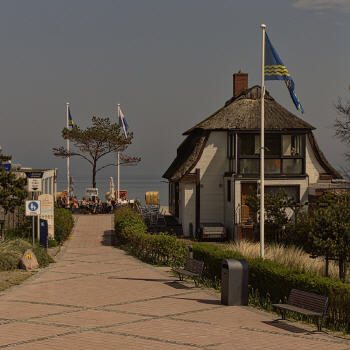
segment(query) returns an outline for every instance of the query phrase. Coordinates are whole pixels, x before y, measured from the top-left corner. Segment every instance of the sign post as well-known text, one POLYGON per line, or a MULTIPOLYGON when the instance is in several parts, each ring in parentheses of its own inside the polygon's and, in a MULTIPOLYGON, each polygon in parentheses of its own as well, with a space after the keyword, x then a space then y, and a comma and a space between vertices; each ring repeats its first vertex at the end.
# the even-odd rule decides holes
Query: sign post
POLYGON ((27 216, 31 216, 33 217, 32 230, 32 235, 33 247, 35 243, 35 230, 34 226, 35 218, 36 216, 40 215, 41 209, 40 201, 38 200, 28 200, 26 201, 25 202, 25 215, 27 216))
POLYGON ((27 182, 28 192, 32 192, 32 201, 27 201, 26 202, 26 216, 32 216, 32 227, 33 245, 34 247, 35 241, 35 217, 38 217, 40 214, 40 201, 34 201, 35 193, 40 192, 42 192, 42 182, 43 172, 41 171, 27 171, 29 172, 25 172, 25 173, 27 177, 27 182), (33 203, 34 202, 39 202, 38 207, 36 210, 36 204, 33 203), (30 202, 34 204, 32 204, 28 203, 30 202), (29 207, 30 204, 30 209, 29 207))
POLYGON ((90 197, 97 197, 98 195, 98 188, 86 188, 86 195, 90 197))

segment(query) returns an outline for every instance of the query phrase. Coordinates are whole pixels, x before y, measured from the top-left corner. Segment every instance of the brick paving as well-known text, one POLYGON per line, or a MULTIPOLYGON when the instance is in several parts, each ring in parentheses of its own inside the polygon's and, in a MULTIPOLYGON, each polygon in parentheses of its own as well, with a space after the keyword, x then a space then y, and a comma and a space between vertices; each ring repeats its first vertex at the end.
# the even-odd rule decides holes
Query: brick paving
POLYGON ((51 349, 55 350, 102 349, 167 349, 171 350, 202 349, 220 350, 239 349, 328 349, 350 350, 350 340, 334 337, 327 334, 314 332, 314 328, 297 323, 279 321, 273 323, 275 316, 249 307, 229 307, 220 305, 219 294, 203 288, 195 288, 191 283, 180 283, 163 268, 152 267, 137 260, 113 246, 112 216, 108 215, 78 216, 73 236, 64 247, 57 262, 20 285, 0 294, 0 349, 51 349))

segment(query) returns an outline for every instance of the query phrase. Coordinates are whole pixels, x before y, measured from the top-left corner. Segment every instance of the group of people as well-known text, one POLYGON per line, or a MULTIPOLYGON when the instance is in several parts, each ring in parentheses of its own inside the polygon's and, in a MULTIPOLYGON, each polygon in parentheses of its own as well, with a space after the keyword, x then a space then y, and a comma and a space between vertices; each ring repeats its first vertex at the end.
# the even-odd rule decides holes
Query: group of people
POLYGON ((104 213, 108 213, 112 212, 113 208, 107 203, 103 203, 101 199, 97 197, 91 197, 87 198, 83 197, 82 200, 78 200, 76 196, 70 197, 64 195, 61 199, 61 207, 65 208, 70 209, 75 212, 87 213, 91 214, 104 213))
POLYGON ((91 214, 97 214, 112 213, 114 209, 121 205, 127 204, 124 201, 117 201, 115 198, 109 199, 104 203, 99 197, 90 197, 88 198, 84 197, 79 201, 76 196, 70 197, 64 196, 60 198, 60 206, 63 208, 71 209, 72 211, 77 212, 91 214))

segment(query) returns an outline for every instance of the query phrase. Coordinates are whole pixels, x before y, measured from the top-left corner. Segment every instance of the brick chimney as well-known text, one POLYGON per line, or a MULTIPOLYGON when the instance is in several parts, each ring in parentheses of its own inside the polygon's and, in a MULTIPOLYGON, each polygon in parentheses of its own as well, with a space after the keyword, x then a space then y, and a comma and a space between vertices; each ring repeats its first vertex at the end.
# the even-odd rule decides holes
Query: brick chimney
POLYGON ((243 73, 240 69, 238 72, 233 74, 233 97, 237 97, 241 92, 248 89, 248 73, 243 73))

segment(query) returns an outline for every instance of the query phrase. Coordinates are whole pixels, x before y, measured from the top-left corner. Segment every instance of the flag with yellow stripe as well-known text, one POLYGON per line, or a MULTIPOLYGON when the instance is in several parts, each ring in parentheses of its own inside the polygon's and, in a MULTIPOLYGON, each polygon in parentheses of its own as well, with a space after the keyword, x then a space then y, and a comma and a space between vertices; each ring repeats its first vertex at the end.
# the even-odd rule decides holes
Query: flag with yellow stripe
POLYGON ((288 70, 284 64, 276 51, 272 45, 268 36, 265 32, 265 59, 264 74, 265 80, 284 80, 294 104, 298 110, 304 113, 303 107, 302 106, 294 91, 295 85, 293 80, 288 70))

